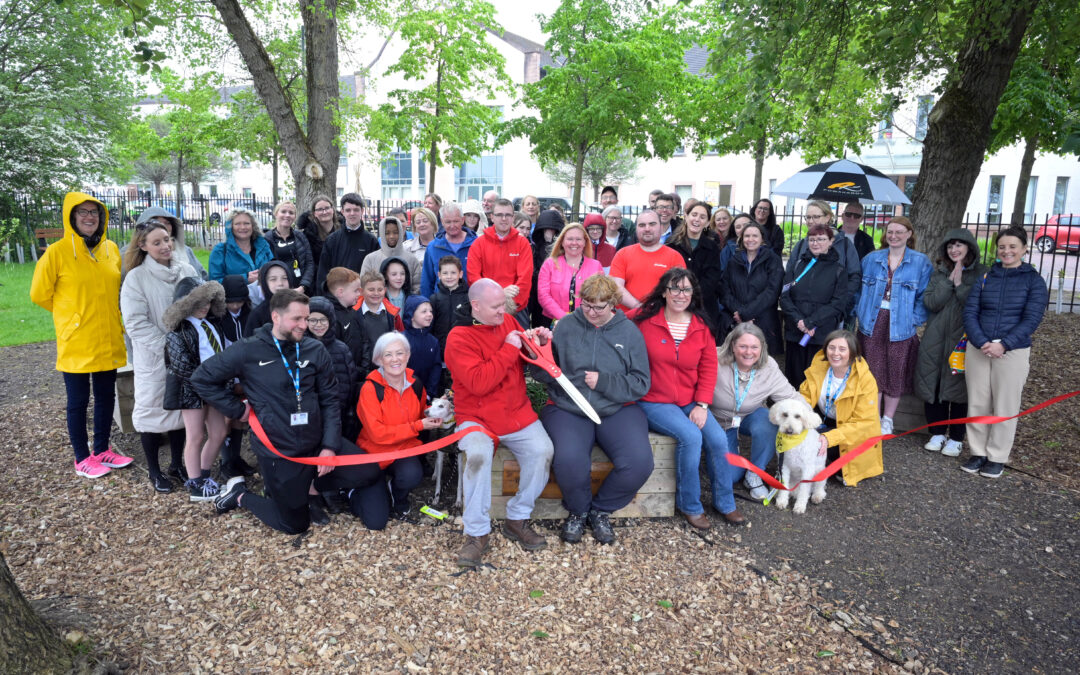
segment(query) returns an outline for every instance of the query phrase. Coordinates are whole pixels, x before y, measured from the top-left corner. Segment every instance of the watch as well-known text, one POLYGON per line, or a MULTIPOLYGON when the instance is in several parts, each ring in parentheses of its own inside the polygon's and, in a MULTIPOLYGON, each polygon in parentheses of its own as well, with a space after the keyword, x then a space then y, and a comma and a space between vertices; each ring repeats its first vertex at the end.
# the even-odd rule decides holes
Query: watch
POLYGON ((704 402, 696 402, 697 406, 704 410, 708 410, 709 408, 709 404, 704 402))

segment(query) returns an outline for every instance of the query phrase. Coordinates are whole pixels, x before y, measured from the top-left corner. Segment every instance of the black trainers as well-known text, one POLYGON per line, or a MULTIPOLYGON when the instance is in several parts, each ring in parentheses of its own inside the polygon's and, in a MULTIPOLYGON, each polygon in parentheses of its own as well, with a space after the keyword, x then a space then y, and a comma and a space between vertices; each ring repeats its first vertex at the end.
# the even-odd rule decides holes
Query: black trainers
POLYGON ((612 544, 615 540, 615 534, 610 521, 610 513, 596 510, 590 510, 588 517, 588 523, 592 531, 594 539, 602 544, 612 544))
POLYGON ((167 477, 161 474, 157 474, 149 476, 149 479, 155 491, 161 493, 171 493, 173 489, 172 481, 167 477))
POLYGON ((217 497, 220 492, 220 488, 216 482, 210 478, 196 478, 194 479, 189 479, 185 484, 189 492, 189 500, 193 502, 201 502, 212 501, 217 497))
POLYGON ((330 518, 324 507, 325 502, 320 495, 309 495, 308 500, 309 518, 312 524, 319 526, 324 526, 330 524, 330 518))
POLYGON ((577 543, 581 541, 585 529, 586 517, 585 513, 580 515, 571 513, 566 519, 563 524, 560 531, 560 536, 562 540, 568 543, 577 543))
POLYGON ((178 480, 181 484, 185 484, 188 482, 189 478, 185 467, 175 465, 168 468, 165 475, 178 480))
POLYGON ((971 456, 960 468, 965 472, 974 474, 979 472, 987 462, 987 458, 984 456, 971 456))
POLYGON ((979 475, 985 477, 993 479, 999 478, 1003 473, 1004 467, 1004 463, 988 461, 984 463, 979 471, 979 475))
POLYGON ((323 491, 321 495, 325 503, 327 513, 331 515, 348 512, 349 508, 349 503, 347 497, 339 490, 323 491))
POLYGON ((391 509, 390 513, 390 517, 397 520, 411 524, 416 524, 420 521, 415 513, 411 509, 403 510, 391 509))
POLYGON ((235 509, 239 506, 240 497, 247 492, 245 482, 243 476, 238 476, 230 479, 214 500, 214 508, 216 513, 220 515, 235 509))

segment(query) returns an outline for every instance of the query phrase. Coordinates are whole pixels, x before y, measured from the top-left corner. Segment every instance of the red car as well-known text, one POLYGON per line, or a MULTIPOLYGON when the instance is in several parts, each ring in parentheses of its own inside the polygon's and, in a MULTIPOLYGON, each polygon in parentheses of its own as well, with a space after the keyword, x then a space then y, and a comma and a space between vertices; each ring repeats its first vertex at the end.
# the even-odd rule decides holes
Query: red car
POLYGON ((1037 231, 1034 240, 1035 249, 1044 253, 1051 253, 1058 249, 1074 251, 1080 250, 1080 214, 1058 214, 1050 217, 1045 225, 1040 227, 1037 231))

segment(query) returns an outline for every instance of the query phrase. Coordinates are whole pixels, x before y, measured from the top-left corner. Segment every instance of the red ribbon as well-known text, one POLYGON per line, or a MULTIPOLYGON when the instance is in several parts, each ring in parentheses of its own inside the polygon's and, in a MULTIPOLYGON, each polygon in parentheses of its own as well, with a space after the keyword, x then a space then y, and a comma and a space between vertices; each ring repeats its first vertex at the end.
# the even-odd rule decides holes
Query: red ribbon
POLYGON ((813 478, 800 481, 789 488, 784 486, 781 482, 754 465, 740 454, 728 452, 727 459, 730 465, 749 470, 761 477, 766 484, 778 490, 792 490, 803 482, 819 482, 827 479, 864 452, 872 447, 879 441, 902 437, 933 426, 956 424, 996 424, 1024 416, 1073 397, 1080 395, 1080 390, 1057 396, 1036 405, 1015 415, 1007 417, 995 416, 982 416, 959 418, 924 425, 899 434, 890 434, 874 436, 864 441, 856 447, 844 454, 827 466, 813 478))
POLYGON ((499 437, 480 425, 460 429, 452 434, 432 442, 401 450, 370 454, 346 455, 336 455, 332 457, 290 457, 279 452, 270 440, 253 410, 251 410, 248 420, 252 430, 265 447, 274 454, 289 461, 306 465, 334 467, 386 462, 419 455, 448 446, 471 433, 480 432, 490 437, 497 448, 499 441, 499 437))

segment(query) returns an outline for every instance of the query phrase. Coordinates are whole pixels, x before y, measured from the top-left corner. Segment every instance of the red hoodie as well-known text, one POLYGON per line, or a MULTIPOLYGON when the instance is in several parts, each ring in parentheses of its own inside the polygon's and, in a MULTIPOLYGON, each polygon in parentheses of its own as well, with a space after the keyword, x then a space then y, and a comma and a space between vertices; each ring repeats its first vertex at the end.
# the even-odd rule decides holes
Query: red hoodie
POLYGON ((505 435, 522 429, 538 419, 528 398, 518 349, 505 342, 506 335, 521 328, 515 319, 507 313, 501 326, 476 325, 454 327, 447 338, 445 358, 453 379, 455 415, 458 422, 471 421, 479 423, 497 435, 505 435))
POLYGON ((527 239, 516 230, 512 228, 505 239, 500 239, 493 226, 489 226, 476 240, 469 249, 467 271, 468 284, 472 287, 480 278, 490 278, 502 286, 517 285, 520 291, 515 298, 517 310, 523 309, 528 303, 532 285, 533 271, 533 258, 532 249, 527 239))
POLYGON ((641 400, 649 402, 668 403, 684 406, 694 402, 711 403, 717 376, 718 362, 715 341, 706 324, 698 316, 693 316, 686 338, 676 347, 662 310, 649 319, 637 324, 644 337, 648 354, 651 377, 651 388, 641 400))

